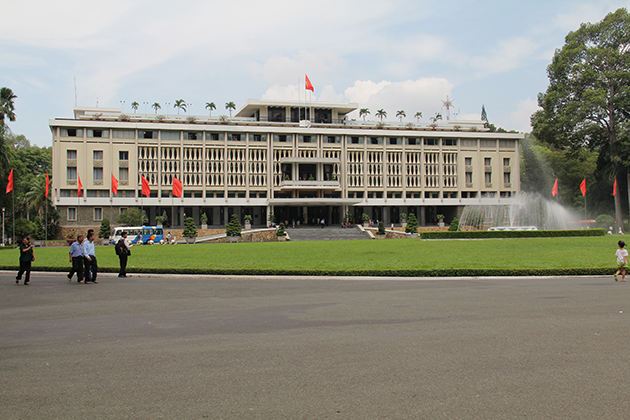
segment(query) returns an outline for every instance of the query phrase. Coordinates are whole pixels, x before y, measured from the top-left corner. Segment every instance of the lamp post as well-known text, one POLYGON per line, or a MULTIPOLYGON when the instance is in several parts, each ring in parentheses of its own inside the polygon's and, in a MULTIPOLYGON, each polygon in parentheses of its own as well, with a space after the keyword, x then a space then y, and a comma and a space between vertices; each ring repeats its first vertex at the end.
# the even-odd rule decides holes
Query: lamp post
POLYGON ((5 244, 5 209, 3 206, 2 211, 2 246, 6 245, 5 244))

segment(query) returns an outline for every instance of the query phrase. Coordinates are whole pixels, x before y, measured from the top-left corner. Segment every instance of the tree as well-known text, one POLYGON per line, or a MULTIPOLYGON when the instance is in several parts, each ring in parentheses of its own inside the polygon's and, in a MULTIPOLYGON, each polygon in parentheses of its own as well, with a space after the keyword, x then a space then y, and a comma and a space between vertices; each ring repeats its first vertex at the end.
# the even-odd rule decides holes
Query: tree
POLYGON ((196 226, 192 217, 187 217, 184 223, 184 229, 182 233, 183 236, 188 238, 192 238, 197 237, 198 234, 196 226))
POLYGON ((402 123, 402 118, 405 118, 406 116, 406 114, 404 110, 400 110, 396 112, 396 117, 399 118, 401 123, 402 123))
POLYGON ((485 124, 484 125, 487 129, 488 123, 488 119, 487 114, 485 109, 485 105, 482 104, 481 119, 485 124))
POLYGON ((100 228, 98 236, 102 239, 108 239, 111 233, 111 228, 110 223, 108 218, 103 218, 100 228))
POLYGON ((211 112, 216 109, 216 104, 215 106, 214 102, 207 102, 205 108, 209 110, 209 114, 211 117, 211 112))
MULTIPOLYGON (((623 158, 620 154, 620 142, 626 133, 624 128, 630 119, 628 109, 630 101, 630 17, 625 7, 609 14, 601 21, 595 24, 583 23, 578 30, 567 35, 562 49, 556 50, 552 62, 547 69, 550 84, 546 92, 538 94, 538 104, 542 109, 532 115, 533 133, 538 139, 562 149, 577 149, 585 147, 601 151, 601 156, 607 156, 605 164, 610 167, 612 174, 610 181, 622 174, 623 158)), ((618 227, 623 225, 621 195, 617 194, 614 200, 618 227)))
POLYGON ((226 236, 241 236, 241 225, 239 221, 238 216, 237 214, 232 214, 229 222, 226 226, 226 236))
POLYGON ((184 110, 185 113, 187 105, 186 102, 182 99, 178 99, 180 100, 176 100, 173 107, 178 109, 178 116, 179 114, 180 109, 184 110))
POLYGON ((230 118, 232 115, 232 110, 235 110, 236 108, 236 106, 234 102, 228 102, 225 104, 225 108, 230 111, 230 118))
POLYGON ((430 118, 430 119, 434 125, 435 123, 436 125, 437 121, 442 120, 442 115, 440 113, 436 113, 435 116, 431 117, 430 118))
POLYGON ((124 226, 142 226, 143 220, 143 215, 140 209, 136 208, 127 208, 123 213, 119 215, 117 219, 117 223, 124 226))
POLYGON ((360 108, 359 115, 359 116, 364 118, 363 119, 365 122, 365 117, 370 114, 370 112, 368 108, 362 108, 361 110, 360 108))
POLYGON ((408 217, 407 224, 405 228, 405 232, 407 233, 411 233, 413 234, 418 233, 417 230, 419 226, 418 223, 416 216, 412 213, 410 213, 408 217))
POLYGON ((419 119, 422 118, 423 115, 422 112, 416 112, 414 116, 417 120, 418 124, 419 123, 419 119))
POLYGON ((131 106, 134 111, 135 114, 139 106, 139 103, 135 101, 133 102, 132 102, 131 106))
POLYGON ((387 116, 387 114, 385 110, 383 109, 379 109, 375 114, 375 116, 379 117, 382 123, 383 118, 386 118, 387 116))
POLYGON ((34 210, 39 216, 43 216, 44 208, 46 203, 48 199, 45 195, 46 189, 45 176, 40 175, 31 185, 31 189, 26 193, 25 197, 30 208, 34 210))
POLYGON ((157 114, 158 109, 161 109, 161 105, 159 103, 156 102, 150 106, 155 110, 155 114, 157 114))
POLYGON ((2 87, 0 90, 0 125, 3 126, 5 125, 5 118, 12 122, 16 120, 14 102, 17 97, 10 88, 2 87))

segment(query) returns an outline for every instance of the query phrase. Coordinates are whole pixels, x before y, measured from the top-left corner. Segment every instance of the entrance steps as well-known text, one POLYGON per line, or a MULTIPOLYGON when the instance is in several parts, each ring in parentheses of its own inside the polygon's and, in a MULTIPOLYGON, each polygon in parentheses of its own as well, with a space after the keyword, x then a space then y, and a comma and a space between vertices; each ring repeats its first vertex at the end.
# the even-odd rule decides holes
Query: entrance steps
POLYGON ((359 228, 354 225, 345 229, 338 226, 328 226, 322 229, 321 227, 302 226, 299 228, 293 228, 289 226, 286 230, 292 241, 314 241, 337 240, 366 240, 370 239, 369 235, 365 232, 361 232, 359 228))

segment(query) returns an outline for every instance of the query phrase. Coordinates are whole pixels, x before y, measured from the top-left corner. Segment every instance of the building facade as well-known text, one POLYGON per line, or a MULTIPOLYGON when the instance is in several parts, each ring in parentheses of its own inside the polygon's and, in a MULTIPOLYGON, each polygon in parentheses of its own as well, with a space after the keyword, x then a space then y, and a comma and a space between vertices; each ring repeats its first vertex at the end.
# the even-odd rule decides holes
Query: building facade
POLYGON ((481 121, 447 121, 436 124, 367 122, 350 120, 346 116, 359 106, 354 103, 313 103, 306 106, 297 102, 248 100, 232 117, 215 117, 139 114, 124 115, 120 109, 74 107, 74 118, 50 120, 53 142, 52 193, 55 205, 60 209, 62 227, 92 227, 106 217, 114 223, 119 214, 129 207, 143 208, 151 224, 166 211, 170 226, 182 226, 185 217, 192 217, 200 224, 201 214, 206 214, 209 226, 224 227, 232 214, 252 216, 254 226, 265 226, 269 213, 274 213, 278 221, 300 220, 301 224, 311 224, 322 217, 329 224, 340 224, 348 214, 359 222, 363 213, 386 224, 399 223, 401 214, 415 213, 421 226, 436 224, 438 214, 445 214, 447 222, 458 215, 466 205, 504 203, 520 192, 519 143, 523 134, 486 132, 481 121), (174 197, 172 193, 174 176, 183 183, 183 197, 174 197), (142 194, 141 175, 147 179, 151 190, 149 197, 142 194), (118 193, 112 194, 112 176, 118 180, 118 193))

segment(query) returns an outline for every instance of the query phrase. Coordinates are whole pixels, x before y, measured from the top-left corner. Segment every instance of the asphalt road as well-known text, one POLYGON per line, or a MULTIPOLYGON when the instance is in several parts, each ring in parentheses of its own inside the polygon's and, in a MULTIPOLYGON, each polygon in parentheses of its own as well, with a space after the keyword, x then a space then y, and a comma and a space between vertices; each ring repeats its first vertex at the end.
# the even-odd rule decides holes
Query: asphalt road
POLYGON ((0 414, 2 419, 515 419, 621 419, 630 417, 629 350, 630 283, 616 283, 610 278, 385 279, 283 279, 195 278, 184 276, 118 278, 104 275, 97 286, 69 283, 62 275, 34 274, 30 286, 15 285, 13 272, 0 273, 0 414))

